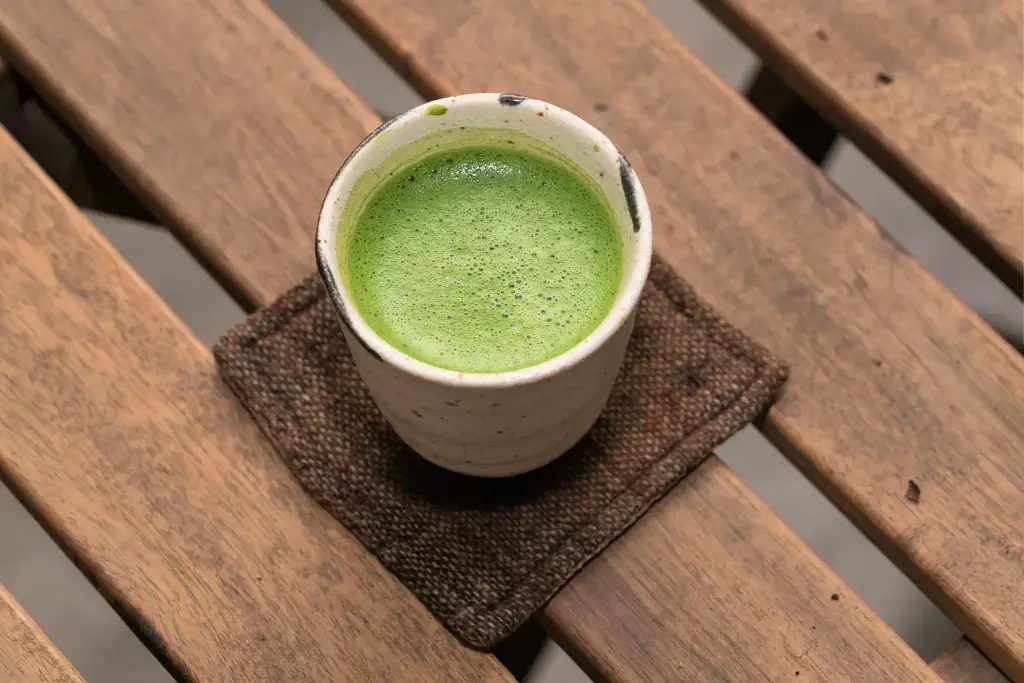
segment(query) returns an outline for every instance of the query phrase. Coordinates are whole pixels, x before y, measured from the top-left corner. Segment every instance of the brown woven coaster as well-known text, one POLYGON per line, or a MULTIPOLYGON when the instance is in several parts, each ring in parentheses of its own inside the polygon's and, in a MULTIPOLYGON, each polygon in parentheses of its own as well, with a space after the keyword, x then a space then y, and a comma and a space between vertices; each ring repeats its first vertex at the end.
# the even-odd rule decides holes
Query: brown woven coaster
POLYGON ((606 409, 589 434, 567 454, 542 469, 508 479, 482 479, 455 474, 429 464, 402 443, 377 410, 356 371, 329 300, 315 275, 225 335, 213 350, 222 375, 261 426, 299 482, 421 600, 444 625, 470 645, 487 649, 513 632, 581 568, 708 455, 712 449, 764 409, 785 378, 785 370, 763 348, 718 318, 662 261, 655 259, 625 361, 606 409))

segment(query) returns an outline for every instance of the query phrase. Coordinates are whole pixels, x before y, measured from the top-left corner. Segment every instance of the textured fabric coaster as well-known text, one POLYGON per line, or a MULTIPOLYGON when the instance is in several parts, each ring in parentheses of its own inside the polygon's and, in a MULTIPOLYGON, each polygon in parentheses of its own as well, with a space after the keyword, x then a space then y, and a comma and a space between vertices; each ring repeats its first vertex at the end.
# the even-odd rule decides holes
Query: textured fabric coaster
POLYGON ((592 430, 567 454, 542 469, 509 479, 482 479, 455 474, 427 463, 399 440, 375 406, 356 371, 329 300, 315 275, 225 335, 214 349, 221 375, 251 412, 302 486, 365 545, 446 627, 470 645, 486 649, 512 633, 580 569, 727 438, 763 410, 784 380, 785 370, 764 349, 716 316, 660 259, 655 259, 625 360, 608 405, 592 430))

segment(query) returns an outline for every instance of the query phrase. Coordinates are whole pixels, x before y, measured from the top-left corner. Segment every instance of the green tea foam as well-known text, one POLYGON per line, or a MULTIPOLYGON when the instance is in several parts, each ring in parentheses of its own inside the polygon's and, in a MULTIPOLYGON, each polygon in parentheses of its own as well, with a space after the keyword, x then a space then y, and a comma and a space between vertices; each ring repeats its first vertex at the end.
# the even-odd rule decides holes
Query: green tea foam
POLYGON ((432 153, 386 178, 363 203, 345 252, 349 289, 359 313, 381 338, 414 358, 438 367, 470 373, 506 372, 539 364, 570 349, 594 330, 610 311, 622 274, 622 248, 610 206, 592 183, 569 162, 513 147, 482 145, 432 153))

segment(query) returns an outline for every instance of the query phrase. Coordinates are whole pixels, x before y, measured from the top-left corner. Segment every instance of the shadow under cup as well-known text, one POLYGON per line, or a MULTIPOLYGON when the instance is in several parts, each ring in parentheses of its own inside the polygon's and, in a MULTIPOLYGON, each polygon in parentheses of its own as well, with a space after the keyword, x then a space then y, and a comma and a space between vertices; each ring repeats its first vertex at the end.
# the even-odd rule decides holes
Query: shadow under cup
POLYGON ((316 246, 318 268, 330 295, 357 367, 378 407, 401 438, 428 461, 459 473, 482 476, 509 476, 540 467, 567 451, 594 423, 607 400, 628 343, 639 298, 648 274, 652 251, 652 229, 649 207, 636 175, 624 157, 603 133, 568 111, 539 100, 508 94, 472 94, 437 100, 412 109, 375 130, 350 154, 331 184, 320 213, 316 246), (465 373, 429 365, 386 343, 361 317, 350 293, 345 268, 348 241, 364 203, 390 174, 440 150, 505 143, 511 140, 519 148, 565 159, 580 169, 610 205, 622 246, 623 268, 618 290, 609 313, 591 333, 566 352, 536 365, 502 373, 465 373))

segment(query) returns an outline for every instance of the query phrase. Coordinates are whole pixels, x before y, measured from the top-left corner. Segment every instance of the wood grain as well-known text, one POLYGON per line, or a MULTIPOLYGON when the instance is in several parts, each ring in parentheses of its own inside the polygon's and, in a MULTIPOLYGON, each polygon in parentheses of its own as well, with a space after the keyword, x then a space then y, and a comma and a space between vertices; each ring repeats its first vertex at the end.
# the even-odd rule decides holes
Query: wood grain
MULTIPOLYGON (((788 599, 787 608, 767 617, 791 627, 786 637, 792 639, 809 639, 821 625, 819 654, 809 658, 806 678, 816 671, 822 674, 820 680, 854 680, 868 674, 879 680, 930 681, 930 673, 920 659, 916 657, 842 586, 841 582, 810 555, 804 547, 761 505, 751 499, 749 491, 739 484, 732 473, 723 468, 716 476, 707 479, 714 495, 729 509, 733 495, 746 512, 743 522, 747 532, 765 533, 765 544, 770 552, 750 550, 732 557, 720 549, 713 559, 727 562, 729 581, 721 584, 713 582, 703 567, 697 564, 684 565, 697 573, 701 589, 725 601, 724 607, 708 602, 693 606, 710 609, 704 618, 706 624, 721 623, 707 634, 708 652, 696 658, 675 632, 659 632, 655 621, 644 618, 630 626, 637 629, 635 637, 623 639, 620 629, 611 632, 620 639, 609 652, 616 652, 618 646, 625 644, 635 647, 640 637, 654 639, 664 648, 691 652, 686 661, 692 671, 703 671, 706 659, 712 670, 730 666, 727 661, 739 656, 741 670, 765 675, 799 668, 802 651, 792 649, 777 651, 765 647, 760 638, 760 625, 745 621, 741 624, 733 624, 736 615, 747 609, 767 605, 775 609, 788 599), (795 578, 786 582, 774 582, 766 574, 757 584, 749 582, 747 561, 765 567, 770 562, 782 568, 781 572, 795 578), (861 664, 842 654, 848 641, 882 654, 861 664), (770 590, 771 600, 759 603, 750 601, 750 586, 756 586, 758 590, 770 590), (830 604, 830 591, 841 591, 847 598, 841 607, 830 604), (834 654, 838 664, 826 672, 822 668, 825 658, 834 654), (810 603, 823 608, 804 613, 803 605, 810 594, 810 603), (734 634, 729 640, 719 642, 717 637, 725 628, 734 634), (881 663, 892 665, 892 671, 880 671, 881 663), (846 622, 850 613, 861 615, 846 622)), ((591 651, 595 666, 613 673, 618 680, 631 679, 633 670, 652 673, 659 677, 674 678, 680 654, 667 658, 654 658, 634 652, 611 668, 601 659, 608 654, 591 651)), ((247 290, 245 283, 254 282, 252 274, 274 263, 283 263, 283 272, 289 272, 292 263, 301 263, 307 248, 303 242, 289 242, 287 254, 274 254, 269 264, 265 255, 256 256, 261 262, 239 261, 229 267, 249 269, 240 274, 225 273, 228 279, 233 278, 252 300, 261 300, 266 290, 247 290)), ((121 129, 111 124, 105 114, 93 116, 90 109, 84 107, 74 115, 82 122, 95 122, 94 138, 108 140, 110 145, 125 145, 117 148, 120 157, 128 157, 132 146, 124 142, 121 129)), ((218 202, 229 202, 241 211, 259 208, 246 206, 245 197, 260 190, 261 184, 241 175, 234 194, 205 195, 196 199, 199 207, 209 207, 218 202)), ((675 508, 682 517, 699 519, 706 511, 707 502, 697 498, 674 496, 673 500, 684 501, 675 508)), ((179 230, 201 232, 193 243, 203 245, 215 241, 202 236, 224 211, 218 207, 207 220, 179 224, 179 230)), ((141 189, 156 184, 156 178, 172 172, 157 165, 165 156, 156 153, 154 162, 140 168, 152 176, 139 179, 138 184, 141 189)), ((665 605, 683 605, 676 583, 658 587, 656 593, 665 605)), ((185 103, 174 115, 188 120, 203 117, 202 99, 185 103)), ((703 535, 713 539, 730 531, 718 521, 697 524, 703 535)), ((267 182, 305 183, 303 178, 283 177, 289 173, 309 173, 284 167, 267 182)), ((128 139, 159 134, 159 127, 129 134, 128 139)), ((62 29, 62 25, 36 29, 47 36, 52 31, 70 31, 69 36, 75 33, 73 29, 62 29)), ((552 621, 555 628, 575 623, 572 615, 552 621)), ((552 609, 573 609, 573 602, 559 600, 552 609)), ((176 178, 169 186, 179 188, 190 182, 189 178, 176 178)), ((241 145, 233 153, 242 158, 254 157, 241 145)), ((123 126, 151 125, 144 121, 125 119, 123 126)), ((112 23, 124 22, 124 15, 112 15, 107 18, 112 23)), ((160 605, 146 604, 139 611, 151 612, 160 605)), ((145 90, 137 91, 130 95, 137 99, 146 97, 145 90)), ((673 576, 676 568, 670 565, 663 568, 673 576)), ((160 197, 150 197, 150 201, 159 207, 160 197)), ((203 142, 209 145, 219 142, 215 137, 203 142)), ((244 100, 238 106, 257 105, 244 100)), ((582 646, 590 647, 596 641, 588 640, 582 646)), ((185 158, 181 147, 174 154, 185 158)), ((106 78, 118 79, 118 74, 107 74, 106 78)), ((656 574, 651 579, 659 582, 663 578, 656 574)), ((126 74, 124 79, 129 83, 133 74, 126 74)), ((615 612, 605 612, 605 618, 614 616, 615 612)), ((332 118, 331 111, 325 111, 325 117, 332 118)), ((203 191, 203 187, 192 187, 197 191, 203 191)), ((294 67, 293 71, 301 73, 301 69, 294 67)), ((274 172, 268 167, 264 173, 274 172)))
MULTIPOLYGON (((494 0, 436 0, 427 7, 398 0, 335 0, 335 4, 427 94, 485 91, 520 92, 556 102, 591 119, 621 146, 637 169, 653 208, 657 249, 717 310, 791 363, 792 371, 785 394, 762 425, 766 434, 936 601, 1006 673, 1024 679, 1024 490, 1024 360, 915 261, 881 234, 876 225, 729 87, 710 74, 638 0, 532 0, 510 4, 494 0), (921 488, 916 504, 905 497, 910 479, 921 488)), ((589 599, 603 605, 607 597, 600 592, 589 599)))
POLYGON ((67 114, 68 122, 168 227, 191 226, 177 234, 215 273, 223 274, 222 283, 246 305, 269 301, 313 269, 312 236, 321 197, 343 158, 379 122, 372 110, 339 83, 334 74, 260 0, 4 0, 0 5, 0 50, 24 71, 42 95, 67 114))
POLYGON ((781 3, 770 0, 703 0, 705 5, 742 38, 768 65, 828 118, 969 247, 1019 295, 1024 287, 1021 262, 1024 257, 1024 82, 1024 6, 1017 0, 970 0, 879 2, 844 0, 824 3, 808 0, 781 3))
POLYGON ((939 675, 945 683, 1008 683, 1006 678, 965 638, 961 638, 932 662, 931 666, 939 675))
MULTIPOLYGON (((800 367, 812 352, 798 318, 802 306, 826 302, 849 273, 830 274, 828 262, 812 262, 802 271, 800 249, 809 237, 799 222, 808 221, 824 235, 808 250, 835 247, 839 231, 855 230, 854 248, 892 252, 840 196, 731 95, 709 78, 657 23, 635 5, 595 3, 596 15, 586 19, 580 3, 526 3, 516 13, 494 5, 439 3, 430 11, 415 3, 376 2, 372 8, 379 21, 393 24, 409 69, 420 74, 420 86, 433 92, 487 88, 530 91, 571 106, 624 139, 628 151, 644 155, 646 185, 660 215, 660 248, 724 310, 772 343, 801 332, 793 360, 800 367), (782 317, 770 306, 782 285, 796 288, 782 317), (425 54, 434 74, 450 66, 450 81, 431 81, 419 70, 425 54), (779 231, 780 244, 761 253, 769 229, 779 231), (566 22, 582 24, 580 36, 555 30, 566 22), (751 160, 730 157, 734 140, 751 160), (758 240, 743 236, 756 225, 765 230, 758 240), (650 69, 667 68, 674 77, 666 80, 650 69), (636 27, 637 33, 617 31, 619 26, 636 27), (813 280, 821 271, 825 287, 813 280)), ((206 11, 231 16, 236 32, 266 11, 255 3, 204 0, 188 5, 196 21, 182 23, 177 4, 148 1, 139 13, 112 0, 100 8, 90 2, 88 21, 71 0, 8 0, 0 10, 0 43, 124 175, 138 174, 134 186, 157 212, 175 220, 174 228, 199 250, 212 249, 211 263, 249 301, 268 301, 280 284, 307 274, 312 221, 305 239, 258 236, 256 243, 276 244, 276 249, 230 250, 248 238, 246 230, 290 235, 319 205, 320 189, 299 199, 301 188, 325 187, 330 174, 320 178, 322 153, 343 145, 304 121, 309 103, 304 85, 281 84, 283 105, 256 83, 258 98, 237 87, 232 112, 264 131, 273 122, 296 147, 313 150, 310 164, 269 164, 258 138, 206 135, 194 150, 161 132, 165 121, 215 130, 202 98, 206 79, 229 79, 206 73, 234 69, 237 62, 224 60, 214 32, 204 32, 206 11), (167 12, 175 33, 148 33, 145 45, 128 45, 126 60, 102 37, 131 35, 167 12), (294 198, 282 220, 268 223, 260 213, 264 205, 246 201, 269 188, 285 187, 294 198), (256 172, 236 174, 218 190, 196 180, 208 172, 206 158, 256 172), (167 83, 187 71, 195 97, 167 98, 139 83, 167 83), (91 64, 109 50, 100 84, 91 64), (179 62, 175 51, 182 41, 189 61, 179 62), (261 107, 280 118, 267 122, 261 107), (152 118, 121 113, 145 110, 152 118), (93 24, 104 27, 98 39, 93 24)), ((794 620, 788 612, 764 613, 762 623, 734 619, 750 601, 746 585, 770 586, 777 571, 796 574, 793 587, 811 596, 840 582, 806 554, 794 553, 782 565, 779 554, 766 551, 735 556, 755 564, 708 570, 704 586, 726 576, 714 594, 742 596, 716 608, 719 636, 729 628, 741 635, 719 638, 707 651, 688 650, 686 642, 651 620, 638 635, 621 628, 614 631, 619 670, 658 671, 662 678, 675 679, 675 660, 653 659, 642 638, 654 637, 693 667, 746 655, 749 667, 774 671, 784 656, 764 649, 738 654, 745 647, 757 645, 759 632, 794 620)), ((874 642, 887 660, 904 662, 903 680, 927 680, 930 674, 884 626, 871 619, 857 623, 870 629, 857 642, 874 642)), ((637 577, 665 607, 682 604, 672 567, 648 563, 637 577)), ((275 73, 287 73, 300 82, 315 60, 306 49, 294 46, 275 55, 275 73)), ((861 338, 833 323, 821 341, 824 358, 861 349, 861 338)), ((343 87, 332 80, 316 113, 324 123, 345 120, 343 87)), ((770 531, 776 549, 800 545, 759 503, 754 506, 748 516, 770 531)), ((672 527, 702 515, 706 504, 692 496, 673 495, 665 502, 675 513, 672 527)), ((727 502, 738 487, 735 475, 724 468, 706 484, 727 502)), ((823 634, 825 651, 840 651, 846 630, 823 634)), ((588 591, 576 595, 599 610, 609 596, 588 591)), ((929 280, 924 285, 945 307, 956 304, 929 280)), ((835 403, 810 416, 827 428, 835 403)), ((716 524, 707 536, 720 538, 732 533, 730 524, 716 524)), ((914 267, 899 265, 917 287, 923 278, 914 267)), ((860 380, 861 365, 848 363, 839 367, 860 380)), ((819 391, 836 374, 827 374, 809 386, 819 391)), ((613 625, 617 617, 610 604, 603 616, 613 625)), ((870 448, 861 463, 882 456, 870 448)), ((881 376, 870 357, 871 381, 881 376)), ((574 627, 568 616, 554 626, 574 627)), ((784 353, 793 345, 787 341, 776 347, 784 353)), ((800 602, 788 607, 799 618, 800 602)))
POLYGON ((913 651, 889 630, 872 611, 766 508, 723 462, 714 457, 688 477, 632 529, 585 568, 546 608, 543 620, 555 636, 598 681, 859 681, 876 683, 935 680, 913 651))
POLYGON ((218 378, 210 355, 5 133, 0 134, 0 340, 0 474, 152 649, 182 681, 440 681, 512 681, 492 657, 462 647, 349 535, 298 487, 248 415, 218 378))
POLYGON ((21 607, 3 585, 0 585, 0 680, 12 683, 84 683, 79 674, 21 607))

